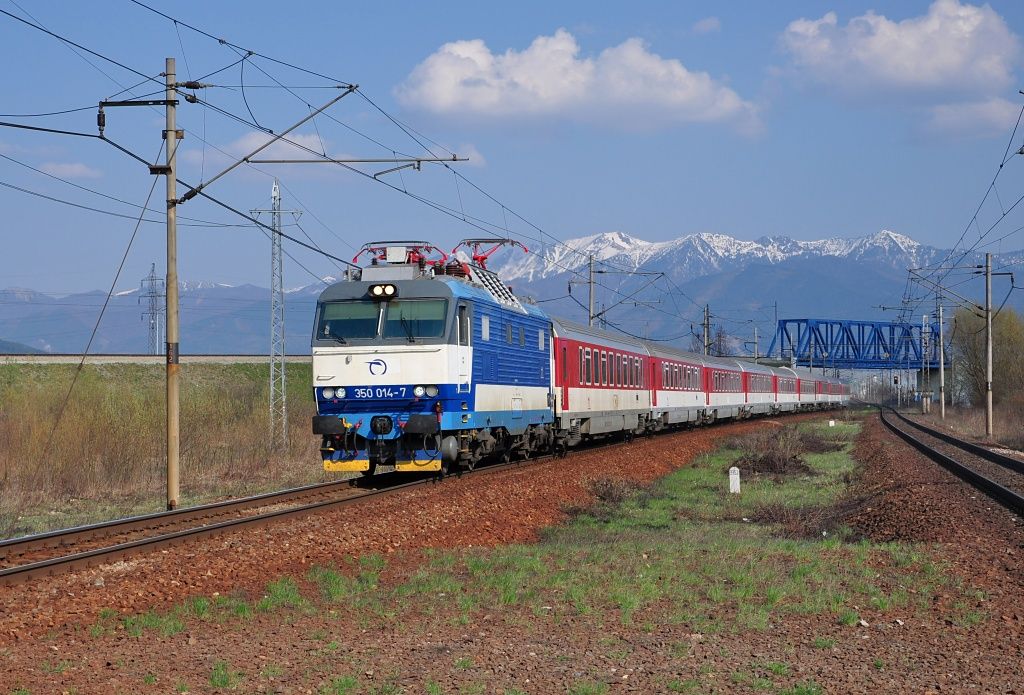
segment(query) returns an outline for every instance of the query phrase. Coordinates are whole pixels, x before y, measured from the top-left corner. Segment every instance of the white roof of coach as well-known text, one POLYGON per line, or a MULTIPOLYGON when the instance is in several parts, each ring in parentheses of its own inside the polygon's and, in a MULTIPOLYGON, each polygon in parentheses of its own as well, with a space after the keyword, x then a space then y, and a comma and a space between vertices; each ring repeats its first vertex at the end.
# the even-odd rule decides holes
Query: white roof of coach
POLYGON ((625 351, 649 353, 646 345, 643 341, 627 336, 580 324, 560 318, 552 318, 551 319, 556 337, 573 339, 584 342, 597 343, 625 351))

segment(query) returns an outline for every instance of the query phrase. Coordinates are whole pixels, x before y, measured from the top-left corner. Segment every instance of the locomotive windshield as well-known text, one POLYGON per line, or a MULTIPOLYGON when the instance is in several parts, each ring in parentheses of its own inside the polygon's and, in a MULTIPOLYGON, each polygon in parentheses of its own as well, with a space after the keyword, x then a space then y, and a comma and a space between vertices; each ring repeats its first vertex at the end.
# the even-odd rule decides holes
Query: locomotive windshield
POLYGON ((446 326, 447 300, 441 299, 425 299, 423 300, 394 300, 387 303, 383 331, 383 338, 406 338, 410 340, 417 338, 436 338, 444 335, 446 326))
POLYGON ((316 336, 319 339, 364 339, 376 337, 378 331, 379 319, 381 304, 371 301, 347 301, 343 302, 329 302, 322 305, 320 320, 316 336))
POLYGON ((322 304, 316 335, 317 339, 344 342, 350 339, 373 339, 379 336, 385 339, 404 339, 412 341, 418 338, 437 338, 445 336, 447 315, 447 299, 416 299, 381 302, 362 300, 352 301, 326 302, 322 304))

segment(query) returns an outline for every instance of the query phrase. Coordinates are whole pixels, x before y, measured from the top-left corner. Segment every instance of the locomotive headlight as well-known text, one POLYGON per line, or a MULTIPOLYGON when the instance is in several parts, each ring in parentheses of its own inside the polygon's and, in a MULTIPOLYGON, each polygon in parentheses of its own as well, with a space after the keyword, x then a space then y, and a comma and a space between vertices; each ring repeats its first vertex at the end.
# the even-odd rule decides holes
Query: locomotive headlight
POLYGON ((430 385, 425 387, 425 391, 427 396, 431 398, 438 396, 438 387, 435 385, 430 385))
POLYGON ((425 386, 420 385, 416 385, 413 390, 414 396, 421 398, 425 396, 426 392, 425 386))
POLYGON ((390 299, 397 296, 397 287, 391 284, 372 285, 369 291, 372 298, 376 300, 390 299))
POLYGON ((344 387, 338 387, 335 392, 336 397, 341 399, 345 398, 346 394, 346 391, 344 387))
POLYGON ((330 387, 323 388, 321 393, 323 398, 326 400, 334 399, 336 392, 334 388, 330 387))

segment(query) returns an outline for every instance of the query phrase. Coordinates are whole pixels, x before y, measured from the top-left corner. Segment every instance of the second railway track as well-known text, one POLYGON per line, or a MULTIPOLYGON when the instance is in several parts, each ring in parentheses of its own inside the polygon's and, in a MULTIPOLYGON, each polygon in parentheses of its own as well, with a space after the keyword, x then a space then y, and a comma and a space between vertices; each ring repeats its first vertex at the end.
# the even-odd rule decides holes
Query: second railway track
POLYGON ((883 424, 914 447, 959 477, 985 493, 1015 513, 1024 516, 1024 462, 960 439, 912 420, 895 411, 887 411, 883 408, 880 413, 883 424))

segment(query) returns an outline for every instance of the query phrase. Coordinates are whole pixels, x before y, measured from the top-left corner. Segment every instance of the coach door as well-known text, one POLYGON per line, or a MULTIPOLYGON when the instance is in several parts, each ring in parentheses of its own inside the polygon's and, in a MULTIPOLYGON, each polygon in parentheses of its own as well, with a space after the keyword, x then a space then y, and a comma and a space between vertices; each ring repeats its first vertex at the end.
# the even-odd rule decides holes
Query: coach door
POLYGON ((457 308, 457 389, 459 393, 466 393, 470 392, 471 372, 471 313, 468 305, 460 303, 457 308))

